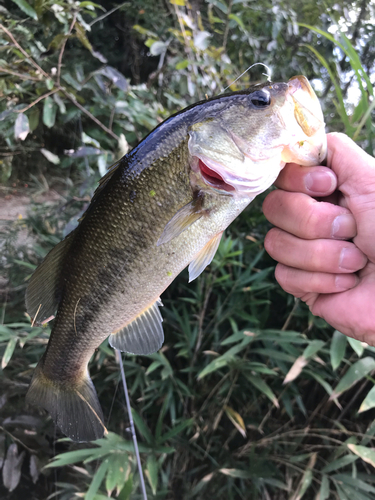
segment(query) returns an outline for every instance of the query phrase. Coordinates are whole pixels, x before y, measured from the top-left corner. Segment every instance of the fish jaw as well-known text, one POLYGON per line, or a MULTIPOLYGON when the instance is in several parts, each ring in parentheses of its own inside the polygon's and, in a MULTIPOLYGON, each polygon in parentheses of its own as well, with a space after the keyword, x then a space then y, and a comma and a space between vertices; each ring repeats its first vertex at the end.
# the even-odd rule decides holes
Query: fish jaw
POLYGON ((188 145, 190 156, 190 165, 192 172, 192 184, 212 189, 227 195, 252 199, 269 188, 287 162, 296 162, 304 166, 311 166, 320 164, 325 159, 327 148, 324 119, 318 99, 306 78, 302 76, 295 76, 287 83, 269 83, 249 92, 248 100, 234 110, 224 110, 220 115, 195 124, 190 128, 188 145), (269 98, 268 105, 261 109, 256 109, 249 104, 254 93, 259 97, 260 92, 264 92, 263 99, 269 98))
POLYGON ((283 149, 282 158, 285 162, 295 162, 303 166, 312 166, 321 164, 325 160, 327 153, 327 143, 325 131, 325 123, 321 107, 318 99, 308 80, 304 76, 300 75, 290 79, 288 83, 288 91, 285 104, 279 111, 280 120, 284 121, 285 125, 290 132, 290 143, 283 149))

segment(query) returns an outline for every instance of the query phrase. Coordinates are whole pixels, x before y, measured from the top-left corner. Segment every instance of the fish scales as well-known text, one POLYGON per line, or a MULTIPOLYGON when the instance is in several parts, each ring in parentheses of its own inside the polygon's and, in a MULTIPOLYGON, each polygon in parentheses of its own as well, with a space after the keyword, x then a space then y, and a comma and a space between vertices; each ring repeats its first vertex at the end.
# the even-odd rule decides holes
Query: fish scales
POLYGON ((189 263, 190 278, 194 279, 212 259, 224 230, 258 193, 269 187, 285 163, 283 155, 306 164, 317 164, 325 148, 324 122, 319 108, 315 113, 316 103, 303 77, 285 84, 265 84, 240 92, 199 103, 170 118, 159 126, 104 177, 78 227, 48 255, 31 279, 26 298, 28 312, 39 322, 47 321, 57 311, 47 350, 36 368, 27 397, 28 401, 46 408, 62 431, 77 442, 101 437, 104 431, 102 411, 87 369, 88 362, 96 348, 110 335, 110 344, 130 353, 147 354, 158 349, 163 341, 159 296, 189 263), (307 143, 305 149, 296 146, 297 139, 307 143), (313 132, 308 129, 313 119, 318 120, 313 132))

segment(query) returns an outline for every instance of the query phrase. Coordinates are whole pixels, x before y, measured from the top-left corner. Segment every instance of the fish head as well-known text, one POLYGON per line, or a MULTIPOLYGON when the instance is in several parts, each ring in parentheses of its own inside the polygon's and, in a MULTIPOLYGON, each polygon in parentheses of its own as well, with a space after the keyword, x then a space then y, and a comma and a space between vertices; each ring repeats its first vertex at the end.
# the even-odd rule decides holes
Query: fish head
POLYGON ((295 162, 305 166, 319 165, 326 157, 327 146, 324 119, 318 98, 305 76, 295 76, 286 83, 275 83, 269 82, 253 87, 246 92, 238 92, 221 98, 221 107, 214 112, 208 113, 190 127, 189 149, 194 182, 227 194, 241 196, 254 197, 268 188, 275 180, 286 162, 295 162))

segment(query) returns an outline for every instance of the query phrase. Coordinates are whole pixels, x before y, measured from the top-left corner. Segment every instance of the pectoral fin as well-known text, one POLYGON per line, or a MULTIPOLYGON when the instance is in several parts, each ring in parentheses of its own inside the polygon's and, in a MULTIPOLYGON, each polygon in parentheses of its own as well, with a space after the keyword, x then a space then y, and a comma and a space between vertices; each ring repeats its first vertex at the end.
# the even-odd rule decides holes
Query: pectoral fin
POLYGON ((166 225, 162 234, 157 242, 157 246, 159 246, 170 241, 178 236, 204 215, 206 211, 202 208, 203 200, 203 196, 200 196, 184 206, 178 211, 166 225))
POLYGON ((62 241, 55 246, 48 254, 33 274, 29 282, 26 292, 26 308, 28 313, 33 320, 33 323, 37 325, 47 322, 52 319, 58 307, 61 284, 61 273, 64 259, 71 246, 74 236, 75 230, 62 241))
POLYGON ((188 268, 189 276, 189 282, 190 282, 197 278, 211 262, 218 248, 223 232, 220 232, 215 236, 203 247, 195 258, 190 264, 188 268))
POLYGON ((109 338, 109 342, 112 347, 124 352, 133 354, 146 355, 151 354, 160 349, 164 341, 164 335, 162 325, 163 320, 159 308, 163 303, 158 299, 130 323, 117 331, 112 333, 109 338))

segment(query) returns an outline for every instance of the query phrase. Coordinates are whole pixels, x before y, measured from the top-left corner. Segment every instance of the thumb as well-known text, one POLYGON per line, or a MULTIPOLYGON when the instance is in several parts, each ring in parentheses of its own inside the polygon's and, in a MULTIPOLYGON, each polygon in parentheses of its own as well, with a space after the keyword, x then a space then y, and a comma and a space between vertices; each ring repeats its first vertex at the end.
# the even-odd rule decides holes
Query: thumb
POLYGON ((338 188, 343 194, 349 198, 371 194, 374 195, 375 191, 375 159, 364 151, 351 139, 346 135, 342 133, 331 133, 327 135, 328 148, 327 159, 328 165, 336 175, 338 179, 338 188))

